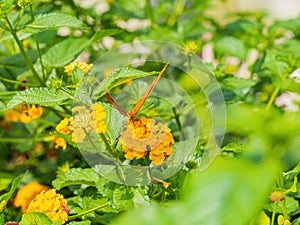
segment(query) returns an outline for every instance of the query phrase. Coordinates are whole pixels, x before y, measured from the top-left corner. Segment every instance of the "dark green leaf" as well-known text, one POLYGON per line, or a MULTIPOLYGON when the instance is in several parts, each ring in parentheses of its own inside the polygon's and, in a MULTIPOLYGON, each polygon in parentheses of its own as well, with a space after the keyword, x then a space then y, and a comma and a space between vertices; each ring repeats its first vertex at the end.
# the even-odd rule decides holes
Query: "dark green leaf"
POLYGON ((78 222, 76 222, 74 221, 70 223, 67 224, 69 225, 91 225, 91 221, 87 220, 84 221, 78 222))

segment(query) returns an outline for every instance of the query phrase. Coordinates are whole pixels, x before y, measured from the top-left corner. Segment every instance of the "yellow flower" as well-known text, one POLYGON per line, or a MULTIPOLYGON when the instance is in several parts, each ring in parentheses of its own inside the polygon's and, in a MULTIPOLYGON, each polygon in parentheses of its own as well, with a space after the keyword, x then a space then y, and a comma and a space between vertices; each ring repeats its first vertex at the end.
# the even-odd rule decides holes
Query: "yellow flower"
POLYGON ((59 133, 67 135, 72 133, 73 132, 72 121, 73 120, 72 117, 70 118, 65 118, 61 121, 60 122, 56 127, 56 129, 59 133))
POLYGON ((159 165, 168 157, 174 152, 171 146, 174 142, 173 137, 169 128, 161 123, 156 123, 155 120, 142 116, 141 118, 133 121, 129 120, 127 128, 121 134, 120 138, 119 143, 122 147, 125 158, 130 159, 128 160, 143 158, 146 156, 148 151, 150 151, 149 156, 150 161, 154 165, 159 165))
POLYGON ((61 148, 66 149, 67 143, 64 138, 56 136, 54 136, 54 140, 55 144, 54 148, 57 149, 60 147, 63 147, 61 148))
POLYGON ((190 52, 194 53, 198 53, 198 52, 200 49, 200 45, 197 41, 193 40, 189 40, 184 43, 184 48, 186 52, 186 54, 190 53, 190 52))
POLYGON ((40 118, 43 113, 43 108, 37 105, 32 105, 32 107, 30 108, 28 108, 28 112, 29 116, 33 119, 37 119, 40 118))
POLYGON ((11 109, 7 111, 6 112, 4 116, 4 121, 7 122, 19 122, 20 116, 23 114, 18 111, 13 109, 11 109))
POLYGON ((107 126, 105 122, 106 114, 105 109, 100 103, 94 103, 90 107, 84 106, 77 106, 72 109, 74 117, 68 118, 63 119, 56 127, 56 129, 59 133, 67 135, 71 133, 72 141, 78 143, 82 143, 86 137, 89 132, 94 131, 98 133, 98 134, 107 132, 107 126))
POLYGON ((18 4, 19 7, 24 8, 28 7, 32 2, 32 0, 18 0, 17 4, 18 4))
POLYGON ((43 113, 43 108, 37 105, 32 105, 32 107, 31 108, 29 104, 23 104, 25 105, 20 105, 18 106, 14 109, 8 110, 5 115, 4 120, 7 122, 21 122, 25 124, 29 124, 33 119, 37 119, 40 118, 43 113))
POLYGON ((63 224, 68 220, 67 207, 67 201, 62 195, 58 194, 57 194, 55 189, 52 189, 47 191, 43 191, 34 198, 30 203, 26 212, 26 213, 31 212, 42 212, 44 213, 54 222, 61 220, 63 220, 62 224, 63 224))
POLYGON ((79 68, 80 69, 84 72, 86 73, 92 68, 93 64, 88 64, 85 62, 73 62, 68 65, 64 67, 64 72, 68 74, 70 76, 72 76, 72 73, 75 68, 79 68))
POLYGON ((37 182, 33 182, 24 186, 18 191, 16 196, 14 200, 14 205, 17 207, 21 207, 22 214, 23 213, 25 213, 27 208, 29 204, 35 197, 38 194, 42 191, 45 190, 49 190, 49 187, 42 185, 37 182))

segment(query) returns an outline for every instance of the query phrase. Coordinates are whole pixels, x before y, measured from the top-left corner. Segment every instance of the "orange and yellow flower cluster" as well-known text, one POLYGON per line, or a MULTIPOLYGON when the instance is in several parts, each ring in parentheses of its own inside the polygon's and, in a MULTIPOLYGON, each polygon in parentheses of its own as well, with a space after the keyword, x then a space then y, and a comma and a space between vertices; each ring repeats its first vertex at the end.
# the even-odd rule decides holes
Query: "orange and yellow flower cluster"
POLYGON ((174 141, 170 128, 161 123, 157 123, 154 119, 147 118, 143 116, 141 118, 133 120, 129 120, 127 128, 121 134, 120 138, 119 143, 122 147, 124 154, 125 158, 131 160, 136 159, 145 158, 149 151, 149 158, 153 165, 159 165, 168 157, 173 153, 173 149, 171 147, 174 141))
POLYGON ((63 224, 68 220, 68 216, 67 201, 62 195, 58 194, 57 194, 55 189, 50 189, 52 190, 44 191, 40 192, 30 203, 26 211, 26 213, 31 212, 42 212, 44 213, 54 222, 61 220, 63 221, 62 224, 63 224))
POLYGON ((98 134, 107 132, 107 126, 105 122, 106 114, 104 107, 101 104, 97 103, 90 106, 91 107, 83 106, 77 106, 72 109, 74 116, 70 118, 66 118, 61 121, 56 127, 57 131, 62 134, 67 135, 72 134, 72 141, 78 143, 82 143, 86 137, 87 134, 92 131, 96 131, 98 134))
POLYGON ((48 186, 42 185, 37 182, 33 182, 26 185, 25 185, 18 191, 14 201, 14 205, 17 207, 21 207, 22 214, 23 213, 25 213, 30 203, 35 197, 38 194, 42 191, 45 190, 49 190, 49 188, 48 186))
POLYGON ((43 108, 37 105, 33 105, 25 104, 24 105, 20 105, 13 109, 8 110, 5 114, 4 119, 7 122, 21 122, 25 124, 29 124, 32 120, 40 118, 43 113, 43 108))
POLYGON ((68 74, 70 76, 72 76, 72 73, 75 68, 79 68, 81 70, 85 73, 86 73, 92 68, 93 64, 88 64, 85 62, 73 62, 68 65, 64 67, 64 72, 68 74))

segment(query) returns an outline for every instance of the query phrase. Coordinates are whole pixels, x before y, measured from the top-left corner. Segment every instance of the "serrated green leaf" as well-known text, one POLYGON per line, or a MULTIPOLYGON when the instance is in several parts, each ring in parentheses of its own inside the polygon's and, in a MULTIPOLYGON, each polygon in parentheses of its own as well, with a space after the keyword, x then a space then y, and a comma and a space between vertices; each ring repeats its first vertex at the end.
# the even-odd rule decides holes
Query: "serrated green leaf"
POLYGON ((19 185, 24 177, 27 173, 28 172, 26 172, 22 174, 13 179, 11 187, 9 192, 4 194, 1 196, 0 197, 0 203, 3 199, 4 200, 7 202, 11 197, 12 196, 19 185))
POLYGON ((84 184, 92 186, 96 186, 96 183, 99 181, 100 177, 93 169, 88 168, 84 169, 80 168, 73 168, 69 170, 65 173, 65 174, 53 180, 52 185, 58 190, 66 186, 71 185, 80 184, 84 184))
POLYGON ((84 38, 80 38, 78 39, 67 39, 55 45, 48 50, 43 56, 43 58, 45 66, 50 67, 62 67, 69 63, 70 62, 85 48, 91 44, 91 40, 84 38))
POLYGON ((138 70, 131 68, 120 68, 115 70, 104 80, 94 89, 94 93, 92 94, 96 95, 99 99, 101 97, 115 87, 126 82, 130 80, 149 76, 155 75, 158 73, 156 72, 146 72, 139 70, 138 70))
POLYGON ((247 50, 244 44, 240 39, 230 36, 225 36, 220 39, 216 41, 214 48, 216 52, 220 54, 224 54, 229 56, 233 56, 243 60, 245 59, 247 54, 247 50))
POLYGON ((83 24, 84 23, 75 17, 67 14, 59 13, 50 13, 48 14, 43 14, 36 16, 33 22, 31 23, 26 25, 26 26, 22 31, 26 33, 36 33, 41 32, 47 30, 56 29, 62 27, 68 27, 80 29, 84 29, 87 27, 83 24))
POLYGON ((246 146, 246 145, 239 143, 235 142, 231 142, 231 143, 226 144, 228 145, 223 146, 221 150, 224 151, 242 152, 245 150, 246 146))
POLYGON ((7 108, 12 108, 18 105, 23 103, 36 104, 47 107, 49 106, 53 106, 61 104, 66 100, 70 98, 68 95, 61 91, 60 90, 56 91, 46 87, 36 87, 38 88, 33 88, 27 89, 14 96, 9 102, 7 105, 7 108))
POLYGON ((106 36, 111 36, 122 32, 122 30, 116 29, 103 29, 105 30, 101 30, 97 32, 92 36, 91 41, 91 42, 95 42, 99 41, 106 36))
POLYGON ((23 215, 21 220, 19 224, 20 225, 51 225, 62 224, 60 223, 53 223, 53 222, 48 216, 41 212, 31 212, 23 215))

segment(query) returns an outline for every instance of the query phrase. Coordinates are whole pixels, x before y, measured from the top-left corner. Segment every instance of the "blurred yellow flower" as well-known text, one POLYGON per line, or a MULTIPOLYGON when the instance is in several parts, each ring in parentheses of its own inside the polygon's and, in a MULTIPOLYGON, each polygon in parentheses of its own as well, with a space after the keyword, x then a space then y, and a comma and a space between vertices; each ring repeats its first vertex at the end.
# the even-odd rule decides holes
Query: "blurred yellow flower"
POLYGON ((31 212, 42 212, 44 213, 54 222, 61 220, 63 220, 62 224, 64 224, 68 219, 67 199, 64 199, 63 195, 57 194, 55 189, 52 189, 47 191, 43 191, 34 198, 30 203, 26 211, 26 213, 31 212))
POLYGON ((86 73, 92 68, 93 64, 88 64, 85 62, 73 62, 68 65, 64 67, 64 72, 68 74, 70 76, 72 76, 72 73, 75 68, 79 68, 80 69, 84 72, 86 73))
POLYGON ((14 205, 17 207, 21 207, 22 214, 23 213, 25 213, 27 208, 29 204, 35 197, 38 194, 42 191, 45 190, 49 190, 49 187, 44 185, 42 185, 37 182, 33 182, 23 186, 17 193, 17 194, 14 200, 14 205))
POLYGON ((31 106, 28 104, 23 104, 25 105, 20 105, 13 109, 6 111, 4 118, 5 121, 8 122, 21 122, 25 124, 29 124, 32 120, 37 119, 41 117, 43 113, 43 108, 37 105, 33 105, 31 106))
POLYGON ((66 135, 71 134, 72 138, 72 141, 78 143, 82 143, 86 137, 87 134, 92 131, 96 131, 98 134, 107 132, 107 126, 105 122, 106 114, 105 108, 99 103, 95 103, 90 106, 76 106, 72 109, 73 117, 64 119, 56 126, 56 130, 60 133, 66 135))

